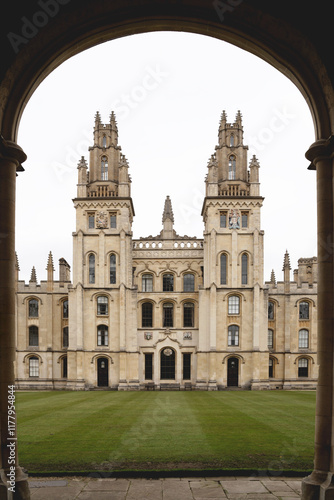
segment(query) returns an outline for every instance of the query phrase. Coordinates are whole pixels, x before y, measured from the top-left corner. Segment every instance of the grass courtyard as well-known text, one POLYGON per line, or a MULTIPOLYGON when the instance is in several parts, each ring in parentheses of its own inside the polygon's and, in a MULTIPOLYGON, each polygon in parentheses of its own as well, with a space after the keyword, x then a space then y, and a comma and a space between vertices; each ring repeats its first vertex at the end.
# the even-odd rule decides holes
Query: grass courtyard
POLYGON ((129 470, 211 469, 294 470, 308 471, 313 468, 314 421, 315 409, 315 392, 232 391, 206 392, 197 391, 163 392, 121 392, 107 391, 85 392, 20 392, 16 393, 16 407, 18 422, 19 454, 20 464, 30 472, 64 471, 79 472, 129 470))

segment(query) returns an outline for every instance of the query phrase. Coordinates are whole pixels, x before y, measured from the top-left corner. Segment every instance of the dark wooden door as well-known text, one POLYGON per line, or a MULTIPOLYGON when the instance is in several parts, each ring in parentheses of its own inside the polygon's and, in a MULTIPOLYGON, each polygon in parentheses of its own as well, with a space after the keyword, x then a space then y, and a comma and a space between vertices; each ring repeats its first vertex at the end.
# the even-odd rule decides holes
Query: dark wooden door
POLYGON ((97 371, 98 387, 108 387, 108 378, 109 380, 108 373, 108 359, 106 358, 99 358, 97 362, 97 371))
POLYGON ((238 358, 232 357, 228 359, 228 368, 227 381, 227 385, 230 387, 237 387, 238 385, 238 380, 239 362, 238 358))
POLYGON ((164 380, 168 380, 175 379, 175 351, 170 348, 166 348, 161 351, 161 379, 164 380))

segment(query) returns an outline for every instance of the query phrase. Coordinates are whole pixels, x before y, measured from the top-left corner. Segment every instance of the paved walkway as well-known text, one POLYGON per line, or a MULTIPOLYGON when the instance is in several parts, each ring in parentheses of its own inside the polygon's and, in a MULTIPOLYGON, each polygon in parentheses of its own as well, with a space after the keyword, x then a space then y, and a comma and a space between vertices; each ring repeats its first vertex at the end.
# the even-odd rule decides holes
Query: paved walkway
POLYGON ((301 478, 267 477, 256 478, 248 477, 182 478, 147 479, 104 479, 73 477, 65 478, 29 478, 32 500, 176 500, 218 500, 222 499, 245 500, 289 500, 301 498, 301 478))

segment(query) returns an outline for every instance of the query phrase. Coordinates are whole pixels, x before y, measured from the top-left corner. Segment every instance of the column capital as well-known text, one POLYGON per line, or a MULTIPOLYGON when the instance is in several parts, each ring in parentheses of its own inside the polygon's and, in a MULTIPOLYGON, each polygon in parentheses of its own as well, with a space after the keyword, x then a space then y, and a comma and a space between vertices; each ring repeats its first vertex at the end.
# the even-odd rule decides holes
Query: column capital
POLYGON ((12 141, 7 140, 0 134, 0 160, 2 159, 12 161, 16 163, 16 171, 25 171, 21 164, 27 159, 27 156, 19 145, 12 141))
POLYGON ((316 163, 321 159, 329 159, 333 158, 334 154, 334 135, 332 135, 327 139, 320 139, 312 144, 308 150, 305 154, 306 158, 311 162, 308 168, 310 170, 316 170, 316 163))

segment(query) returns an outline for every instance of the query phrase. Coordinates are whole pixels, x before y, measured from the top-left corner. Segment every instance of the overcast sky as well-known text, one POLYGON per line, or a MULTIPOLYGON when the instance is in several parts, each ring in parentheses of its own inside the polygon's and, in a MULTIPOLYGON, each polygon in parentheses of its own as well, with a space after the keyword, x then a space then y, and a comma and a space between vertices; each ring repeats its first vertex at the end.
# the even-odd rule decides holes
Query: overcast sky
POLYGON ((314 140, 314 130, 310 112, 304 99, 298 90, 288 79, 262 60, 230 44, 201 35, 160 32, 127 37, 99 45, 72 58, 55 70, 37 89, 25 109, 19 131, 18 143, 29 157, 24 165, 25 171, 17 176, 17 222, 16 245, 20 266, 20 279, 29 282, 32 266, 36 267, 38 281, 46 279, 46 266, 49 250, 53 253, 57 280, 59 258, 64 257, 72 267, 72 233, 75 229, 75 213, 72 200, 76 196, 77 164, 83 154, 88 161, 88 148, 91 144, 95 113, 99 109, 103 123, 109 122, 110 111, 115 110, 119 132, 119 143, 129 162, 132 181, 132 196, 136 214, 133 225, 134 238, 158 234, 162 226, 161 218, 166 194, 172 198, 176 232, 203 238, 203 222, 200 214, 204 195, 204 182, 209 158, 215 149, 221 112, 226 109, 229 122, 233 122, 239 109, 243 115, 244 143, 249 145, 249 160, 254 153, 260 162, 261 195, 265 197, 262 213, 262 228, 265 232, 265 280, 269 280, 273 268, 278 280, 282 280, 283 257, 287 248, 290 254, 292 269, 296 268, 298 258, 316 256, 316 205, 315 172, 307 170, 308 164, 304 154, 314 140))

